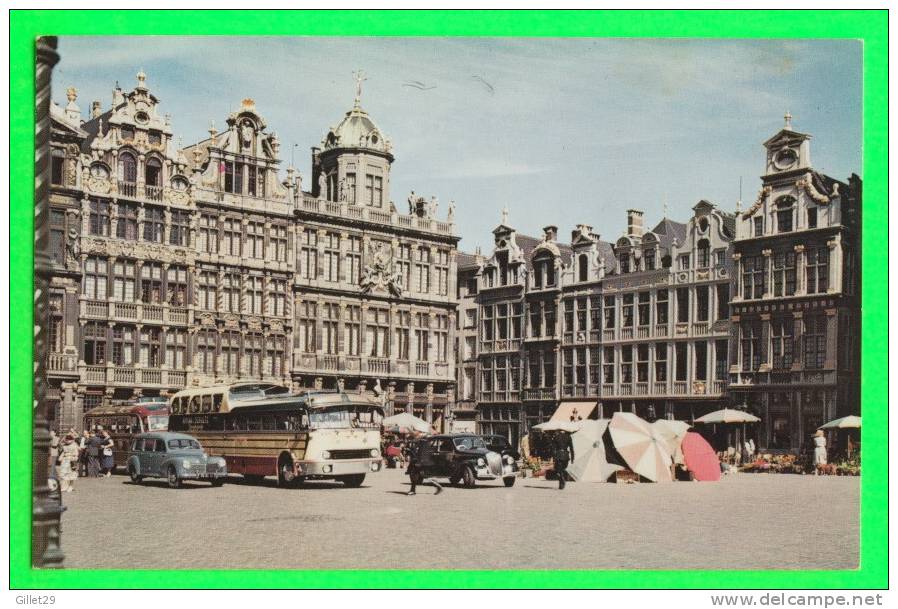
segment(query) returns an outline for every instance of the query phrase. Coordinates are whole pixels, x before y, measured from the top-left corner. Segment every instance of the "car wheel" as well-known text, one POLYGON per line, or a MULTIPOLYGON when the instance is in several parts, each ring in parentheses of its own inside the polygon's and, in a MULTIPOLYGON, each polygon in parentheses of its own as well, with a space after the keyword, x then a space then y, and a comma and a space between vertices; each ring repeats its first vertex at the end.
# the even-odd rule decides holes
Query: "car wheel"
POLYGON ((507 477, 503 479, 503 480, 505 487, 513 487, 515 483, 515 477, 507 477))
POLYGON ((352 475, 341 476, 339 480, 347 487, 352 488, 357 488, 361 486, 365 479, 365 474, 356 474, 352 475))
POLYGON ((129 465, 128 471, 130 478, 133 483, 137 484, 141 483, 143 477, 137 473, 136 469, 133 465, 129 465))
POLYGON ((464 488, 473 488, 476 484, 476 479, 475 475, 473 471, 470 467, 464 467, 462 474, 462 480, 464 488))
POLYGON ((182 484, 182 480, 178 476, 176 468, 173 466, 169 466, 167 473, 167 483, 170 488, 180 488, 182 484))
POLYGON ((223 477, 221 478, 214 478, 210 481, 212 486, 215 487, 220 487, 225 483, 225 479, 223 477))

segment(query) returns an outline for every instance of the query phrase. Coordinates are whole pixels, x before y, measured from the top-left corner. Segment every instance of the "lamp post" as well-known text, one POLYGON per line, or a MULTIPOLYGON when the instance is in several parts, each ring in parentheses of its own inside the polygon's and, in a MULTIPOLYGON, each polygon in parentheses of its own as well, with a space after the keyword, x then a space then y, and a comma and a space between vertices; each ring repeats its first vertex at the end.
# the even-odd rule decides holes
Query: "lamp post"
POLYGON ((34 335, 32 458, 32 562, 33 567, 61 568, 63 560, 60 539, 60 515, 63 509, 59 500, 52 497, 48 482, 49 474, 49 452, 50 438, 46 396, 47 392, 46 365, 48 354, 48 294, 50 270, 49 247, 49 196, 48 185, 50 181, 50 85, 52 68, 59 60, 56 37, 40 37, 36 43, 35 104, 36 123, 35 140, 34 267, 33 317, 34 335))

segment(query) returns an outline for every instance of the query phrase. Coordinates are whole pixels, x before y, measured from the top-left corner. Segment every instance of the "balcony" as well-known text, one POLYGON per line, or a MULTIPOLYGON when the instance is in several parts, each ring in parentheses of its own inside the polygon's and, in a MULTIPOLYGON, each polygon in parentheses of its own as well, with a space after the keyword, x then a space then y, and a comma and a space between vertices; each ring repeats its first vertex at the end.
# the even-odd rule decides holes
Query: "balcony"
POLYGON ((673 384, 673 395, 687 395, 687 382, 683 381, 675 381, 673 384))
POLYGON ((415 362, 415 374, 418 376, 429 376, 430 372, 430 362, 415 362))
POLYGON ((446 235, 452 235, 455 224, 430 218, 392 213, 363 205, 350 205, 343 202, 337 202, 311 197, 304 197, 297 200, 294 206, 295 212, 304 212, 352 219, 370 222, 375 224, 413 229, 446 235))
POLYGON ((644 396, 648 395, 648 388, 649 386, 647 382, 639 382, 634 385, 634 390, 633 394, 637 396, 644 396))
POLYGON ((637 338, 641 339, 645 339, 649 338, 650 334, 650 326, 641 326, 637 328, 637 338))
POLYGON ((706 321, 701 322, 697 322, 693 324, 693 336, 707 336, 710 332, 710 324, 706 321))
POLYGON ((156 304, 94 300, 83 299, 81 303, 81 318, 116 321, 151 322, 167 323, 183 325, 189 323, 188 309, 184 307, 177 307, 166 304, 156 304))
POLYGON ((117 190, 119 195, 121 196, 134 198, 137 197, 137 184, 132 182, 118 181, 117 184, 117 190))
POLYGON ((653 390, 654 394, 659 395, 665 395, 667 392, 667 385, 666 381, 657 381, 653 383, 653 390))
POLYGON ((157 202, 161 202, 163 199, 163 188, 159 186, 151 185, 147 184, 144 188, 144 195, 146 199, 157 202))
POLYGON ((555 399, 555 388, 526 388, 521 391, 521 398, 525 401, 530 401, 543 400, 550 401, 555 399))
POLYGON ((654 337, 666 337, 668 334, 668 324, 664 323, 665 324, 656 324, 654 328, 654 337))
POLYGON ((629 340, 633 339, 633 327, 625 327, 620 329, 620 340, 629 340))
POLYGON ((48 356, 47 366, 48 372, 56 374, 69 374, 78 375, 77 364, 77 356, 73 353, 50 353, 48 356))
POLYGON ((156 368, 145 368, 137 366, 115 366, 111 364, 104 365, 84 365, 79 368, 81 379, 84 383, 127 388, 147 387, 170 388, 181 388, 187 385, 189 380, 187 372, 182 370, 171 370, 156 368))
POLYGON ((615 334, 614 329, 607 329, 603 330, 603 341, 607 341, 606 342, 615 340, 615 334))

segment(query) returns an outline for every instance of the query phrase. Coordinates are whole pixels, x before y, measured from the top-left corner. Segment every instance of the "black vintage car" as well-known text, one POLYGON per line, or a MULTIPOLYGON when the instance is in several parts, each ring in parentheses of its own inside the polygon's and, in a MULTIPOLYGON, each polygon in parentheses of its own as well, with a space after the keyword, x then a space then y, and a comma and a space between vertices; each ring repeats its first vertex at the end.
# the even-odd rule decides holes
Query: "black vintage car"
POLYGON ((516 461, 520 459, 520 455, 518 451, 514 449, 506 437, 499 435, 482 435, 485 444, 488 449, 499 453, 504 456, 509 455, 516 461))
POLYGON ((448 434, 428 437, 417 441, 416 452, 419 456, 420 466, 409 468, 409 475, 414 476, 416 484, 421 484, 427 477, 446 478, 454 485, 460 482, 466 487, 474 487, 477 480, 493 480, 502 479, 506 487, 513 487, 518 469, 513 457, 490 449, 481 436, 473 434, 448 434), (428 445, 426 449, 424 443, 428 445))

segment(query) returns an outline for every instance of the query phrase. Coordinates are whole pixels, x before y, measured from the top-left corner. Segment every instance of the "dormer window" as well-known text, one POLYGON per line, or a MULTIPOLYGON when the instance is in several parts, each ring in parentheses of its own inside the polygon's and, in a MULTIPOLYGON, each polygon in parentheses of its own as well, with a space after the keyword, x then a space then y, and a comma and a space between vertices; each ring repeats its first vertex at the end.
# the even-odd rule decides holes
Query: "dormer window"
POLYGON ((619 255, 620 273, 630 273, 630 257, 629 253, 622 253, 619 255))
POLYGON ((582 282, 588 281, 588 256, 585 254, 580 254, 578 258, 578 265, 579 281, 582 282))
POLYGON ((644 262, 645 266, 645 270, 654 270, 656 261, 656 251, 653 249, 646 249, 643 253, 644 262))
POLYGON ((679 266, 680 270, 688 270, 690 267, 690 254, 684 254, 679 257, 679 266))
POLYGON ((811 229, 813 228, 817 228, 817 222, 818 216, 816 207, 809 207, 807 210, 807 228, 811 229))
POLYGON ((51 183, 55 185, 63 185, 64 175, 65 150, 54 148, 52 152, 51 163, 51 183))
POLYGON ((793 230, 793 206, 794 200, 790 197, 781 197, 776 203, 777 232, 781 233, 790 232, 793 230))
POLYGON ((538 288, 553 287, 555 284, 555 275, 554 260, 551 255, 546 252, 543 252, 537 256, 533 263, 534 269, 534 287, 538 288))
POLYGON ((697 268, 708 268, 710 265, 710 245, 708 239, 702 239, 698 242, 697 255, 697 268))
POLYGON ((758 237, 763 236, 764 232, 763 221, 763 217, 754 217, 753 220, 753 236, 758 237))

